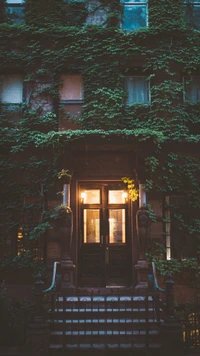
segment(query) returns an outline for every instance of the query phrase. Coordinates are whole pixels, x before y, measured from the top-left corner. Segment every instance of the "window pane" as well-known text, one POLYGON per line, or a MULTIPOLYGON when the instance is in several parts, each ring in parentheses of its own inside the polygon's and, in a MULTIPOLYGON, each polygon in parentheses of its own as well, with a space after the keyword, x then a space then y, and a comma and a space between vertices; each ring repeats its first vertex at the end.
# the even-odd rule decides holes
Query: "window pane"
POLYGON ((7 6, 7 11, 10 18, 12 22, 12 23, 16 24, 20 24, 23 23, 24 19, 24 7, 20 6, 7 6))
POLYGON ((61 78, 62 83, 60 87, 60 99, 63 100, 83 100, 83 80, 82 76, 78 75, 62 75, 61 78))
POLYGON ((14 104, 21 103, 23 98, 23 83, 22 76, 16 75, 7 75, 1 77, 1 99, 2 103, 12 103, 14 104))
POLYGON ((123 28, 124 30, 128 30, 128 31, 136 29, 142 27, 146 26, 146 20, 147 10, 145 5, 124 5, 124 11, 123 28))
POLYGON ((121 190, 109 190, 108 201, 109 204, 124 204, 126 201, 127 193, 125 191, 121 190))
POLYGON ((83 203, 86 204, 100 204, 100 190, 95 189, 93 190, 84 190, 81 194, 82 200, 83 198, 83 203))
POLYGON ((84 243, 100 243, 100 210, 98 209, 84 209, 84 243))
POLYGON ((192 103, 196 103, 196 102, 200 101, 200 77, 193 77, 191 81, 191 82, 186 89, 186 95, 187 99, 191 101, 192 103))
POLYGON ((74 130, 80 128, 78 120, 81 116, 81 114, 82 104, 61 104, 59 108, 59 130, 65 130, 70 129, 74 130))
POLYGON ((189 27, 192 28, 196 29, 200 29, 200 5, 187 4, 186 7, 186 20, 189 27))
POLYGON ((82 104, 69 104, 71 103, 63 104, 61 102, 59 109, 59 130, 76 129, 80 128, 79 127, 79 119, 81 116, 82 104))
POLYGON ((145 77, 135 76, 131 76, 133 77, 127 77, 125 80, 125 89, 127 92, 127 99, 126 104, 129 105, 136 103, 148 103, 149 101, 149 83, 146 79, 145 77))
POLYGON ((109 243, 124 243, 126 242, 125 233, 125 209, 109 209, 109 243))

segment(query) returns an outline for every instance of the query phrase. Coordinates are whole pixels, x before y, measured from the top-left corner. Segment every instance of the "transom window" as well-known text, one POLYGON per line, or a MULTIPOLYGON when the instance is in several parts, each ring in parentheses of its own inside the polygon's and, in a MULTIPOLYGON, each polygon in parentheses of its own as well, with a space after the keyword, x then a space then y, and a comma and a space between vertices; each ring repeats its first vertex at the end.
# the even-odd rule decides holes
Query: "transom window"
POLYGON ((120 0, 123 5, 123 15, 122 28, 125 30, 130 31, 135 30, 141 27, 146 27, 148 23, 147 10, 147 1, 141 0, 120 0))
POLYGON ((186 11, 186 21, 189 28, 198 29, 199 31, 200 27, 200 1, 191 0, 187 0, 185 1, 186 11))
POLYGON ((125 89, 127 93, 127 97, 126 104, 130 105, 138 103, 143 104, 148 104, 150 101, 150 95, 149 80, 144 76, 127 76, 125 79, 125 89))

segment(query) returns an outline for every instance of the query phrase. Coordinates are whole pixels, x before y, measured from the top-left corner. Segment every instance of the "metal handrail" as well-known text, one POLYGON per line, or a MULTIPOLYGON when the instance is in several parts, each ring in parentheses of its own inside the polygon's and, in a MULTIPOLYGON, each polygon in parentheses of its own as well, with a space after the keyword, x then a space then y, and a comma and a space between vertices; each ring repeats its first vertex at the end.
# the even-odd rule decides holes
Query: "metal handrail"
POLYGON ((155 263, 156 262, 152 262, 152 267, 153 275, 154 285, 155 289, 161 292, 165 293, 165 289, 159 287, 157 279, 157 277, 155 263))
POLYGON ((57 265, 61 263, 57 261, 55 262, 54 262, 53 266, 52 281, 51 286, 48 288, 44 290, 43 289, 43 293, 46 293, 51 291, 55 287, 56 277, 57 265))

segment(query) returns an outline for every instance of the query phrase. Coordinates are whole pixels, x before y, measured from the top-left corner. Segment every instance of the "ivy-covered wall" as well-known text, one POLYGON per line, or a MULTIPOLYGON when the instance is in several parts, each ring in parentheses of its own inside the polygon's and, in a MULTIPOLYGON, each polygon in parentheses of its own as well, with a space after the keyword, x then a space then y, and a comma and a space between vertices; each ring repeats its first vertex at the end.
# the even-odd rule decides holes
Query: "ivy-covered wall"
MULTIPOLYGON (((154 190, 164 195, 179 194, 186 196, 191 217, 186 224, 182 219, 177 219, 178 229, 186 230, 191 239, 200 240, 200 222, 198 214, 200 206, 200 158, 198 153, 200 128, 200 103, 193 104, 184 100, 184 78, 190 81, 192 74, 199 75, 200 65, 199 57, 200 45, 200 31, 187 27, 184 0, 148 1, 148 27, 129 32, 124 31, 119 24, 123 22, 123 7, 120 1, 100 1, 27 0, 24 6, 24 22, 15 25, 5 6, 5 1, 0 2, 0 51, 1 75, 8 73, 19 73, 23 75, 25 84, 35 95, 29 95, 29 100, 20 105, 20 120, 13 123, 11 119, 16 107, 1 105, 0 175, 1 183, 1 248, 12 252, 12 256, 2 262, 6 267, 16 250, 16 234, 19 224, 25 226, 30 242, 43 238, 50 224, 46 214, 48 203, 54 194, 53 189, 58 183, 57 175, 62 166, 62 156, 65 151, 66 163, 70 160, 70 143, 83 138, 100 136, 107 139, 111 136, 119 139, 126 137, 138 142, 152 138, 156 147, 154 154, 145 158, 146 186, 149 191, 154 190), (76 120, 80 129, 58 132, 59 85, 61 73, 75 74, 80 73, 84 78, 84 103, 81 117, 76 120), (124 89, 124 75, 138 72, 142 73, 150 79, 151 105, 126 105, 127 94, 124 89), (27 197, 35 197, 35 203, 30 199, 30 205, 27 197)), ((196 257, 199 258, 199 241, 196 257)))

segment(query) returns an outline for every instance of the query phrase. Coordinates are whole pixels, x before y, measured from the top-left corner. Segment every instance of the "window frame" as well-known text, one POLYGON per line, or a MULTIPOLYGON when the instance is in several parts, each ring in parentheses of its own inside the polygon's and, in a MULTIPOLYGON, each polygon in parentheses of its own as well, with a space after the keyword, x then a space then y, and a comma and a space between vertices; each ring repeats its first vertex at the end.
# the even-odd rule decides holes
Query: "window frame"
POLYGON ((129 32, 134 31, 138 31, 142 28, 145 28, 149 26, 149 22, 148 9, 149 9, 148 4, 148 0, 144 0, 138 1, 134 0, 128 1, 124 0, 120 0, 120 2, 123 8, 123 18, 124 20, 124 7, 127 6, 137 6, 135 7, 141 6, 145 6, 146 8, 146 25, 144 26, 140 26, 133 29, 125 29, 124 26, 124 22, 122 19, 121 24, 121 26, 120 27, 125 31, 129 32))
POLYGON ((132 77, 132 78, 136 77, 145 78, 147 82, 147 91, 148 101, 146 102, 133 102, 130 104, 127 103, 128 99, 128 95, 125 103, 126 107, 131 107, 133 105, 139 105, 150 106, 151 104, 151 94, 150 79, 148 79, 148 76, 137 74, 131 74, 129 75, 125 75, 124 80, 124 89, 128 94, 128 90, 126 88, 126 79, 132 77))
MULTIPOLYGON (((165 244, 166 256, 166 260, 178 259, 179 260, 184 260, 192 257, 184 254, 181 257, 180 250, 178 255, 175 255, 175 245, 176 241, 174 240, 173 221, 173 214, 172 209, 171 209, 174 203, 173 201, 174 199, 178 199, 183 201, 186 202, 184 205, 183 205, 179 203, 175 203, 177 208, 177 206, 179 206, 181 213, 184 211, 186 206, 187 202, 187 197, 184 195, 173 194, 175 195, 166 195, 164 199, 164 217, 165 219, 164 224, 165 244)), ((195 244, 195 243, 194 239, 193 242, 194 246, 190 245, 188 249, 190 253, 192 251, 195 244)), ((185 250, 182 250, 182 246, 185 246, 182 244, 180 248, 182 254, 185 250)), ((184 237, 185 233, 183 230, 180 234, 184 237)), ((180 235, 176 235, 176 239, 180 240, 180 235)), ((195 257, 193 254, 192 252, 192 256, 195 257)))
POLYGON ((78 127, 78 122, 72 121, 76 118, 79 118, 81 115, 83 107, 84 101, 84 78, 82 74, 78 73, 68 74, 70 73, 61 73, 60 75, 59 96, 58 117, 59 127, 59 131, 62 131, 68 129, 77 129, 78 127), (64 77, 67 76, 80 76, 81 83, 80 88, 81 98, 79 99, 61 99, 62 96, 61 91, 64 91, 62 87, 64 84, 64 77), (68 106, 67 105, 73 108, 73 106, 79 105, 80 109, 77 113, 73 114, 73 110, 70 111, 66 106, 68 106), (66 115, 66 117, 62 118, 62 112, 63 108, 66 115))

